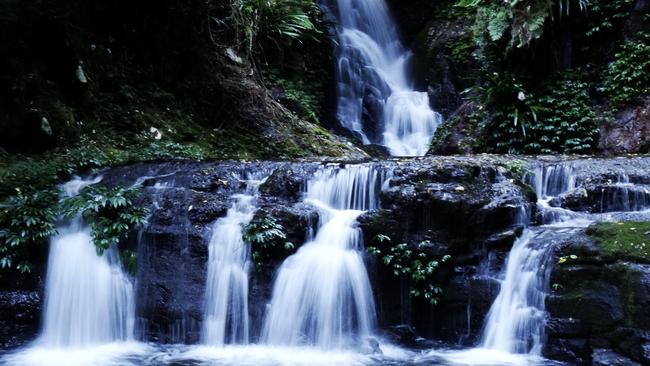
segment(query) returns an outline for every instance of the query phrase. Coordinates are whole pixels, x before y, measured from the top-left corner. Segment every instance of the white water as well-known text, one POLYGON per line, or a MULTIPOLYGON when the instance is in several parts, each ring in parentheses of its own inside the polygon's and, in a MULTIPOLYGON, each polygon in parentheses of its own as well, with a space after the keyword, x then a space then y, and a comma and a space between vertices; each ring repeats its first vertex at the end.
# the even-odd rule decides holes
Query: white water
POLYGON ((235 202, 228 211, 226 217, 220 219, 215 223, 209 246, 209 257, 205 301, 205 310, 202 334, 202 342, 207 345, 219 346, 229 343, 247 344, 249 340, 248 290, 249 284, 248 278, 250 263, 250 247, 243 241, 243 227, 252 220, 256 207, 254 203, 258 186, 264 181, 256 177, 251 177, 247 182, 247 193, 234 196, 235 202))
MULTIPOLYGON (((514 244, 507 258, 500 291, 487 316, 481 346, 488 349, 506 353, 540 355, 543 347, 546 316, 544 300, 548 290, 549 262, 552 246, 550 242, 536 237, 538 232, 526 228, 514 244)), ((548 206, 547 202, 553 197, 575 188, 575 175, 572 165, 553 165, 538 168, 531 179, 533 185, 538 196, 538 208, 544 211, 548 206)), ((565 220, 569 217, 564 215, 555 216, 565 220)))
MULTIPOLYGON (((107 250, 99 257, 92 241, 90 230, 77 218, 58 228, 58 234, 51 239, 45 291, 44 317, 42 334, 37 342, 41 346, 52 348, 78 348, 131 339, 133 334, 134 314, 133 284, 122 271, 115 247, 107 250)), ((65 196, 77 195, 82 188, 99 180, 85 181, 78 178, 62 186, 65 196)))
POLYGON ((543 331, 545 316, 544 308, 545 290, 542 276, 539 272, 544 272, 548 257, 547 247, 541 247, 531 248, 530 243, 536 233, 527 229, 515 243, 507 259, 506 268, 499 295, 494 302, 488 315, 483 336, 483 348, 509 353, 529 353, 537 355, 541 353, 543 331))
POLYGON ((336 0, 334 13, 337 20, 338 49, 337 54, 337 82, 338 100, 337 117, 341 124, 361 138, 364 144, 378 143, 387 147, 393 156, 419 156, 425 154, 435 130, 442 121, 442 116, 431 109, 427 93, 415 91, 407 72, 408 62, 412 55, 400 42, 395 24, 391 19, 386 3, 382 0, 336 0), (382 126, 364 127, 364 109, 370 111, 372 121, 382 126))
POLYGON ((356 166, 345 169, 326 168, 320 171, 308 182, 306 201, 316 206, 320 216, 319 228, 313 240, 305 244, 282 264, 275 283, 262 336, 263 341, 271 345, 292 346, 311 345, 326 349, 350 347, 364 341, 371 335, 375 325, 375 306, 368 276, 361 254, 363 244, 361 232, 356 223, 356 219, 365 210, 378 207, 379 173, 369 166, 356 166))

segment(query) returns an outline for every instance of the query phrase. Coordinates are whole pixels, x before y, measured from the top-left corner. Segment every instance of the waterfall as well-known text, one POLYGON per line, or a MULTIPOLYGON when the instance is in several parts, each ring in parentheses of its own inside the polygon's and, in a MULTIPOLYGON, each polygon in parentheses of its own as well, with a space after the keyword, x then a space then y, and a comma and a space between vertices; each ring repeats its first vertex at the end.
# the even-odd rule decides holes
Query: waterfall
POLYGON ((234 195, 235 202, 225 217, 220 219, 215 223, 209 246, 209 258, 205 302, 205 310, 202 334, 204 344, 217 346, 230 343, 247 344, 249 339, 248 286, 248 275, 250 264, 250 249, 243 239, 243 227, 252 220, 256 208, 254 202, 258 187, 263 181, 260 177, 264 173, 259 173, 247 179, 247 190, 245 194, 234 195))
POLYGON ((387 5, 383 0, 337 0, 333 10, 324 8, 337 22, 336 30, 338 41, 336 56, 337 91, 338 95, 337 118, 343 126, 359 137, 364 144, 377 143, 386 146, 394 156, 419 156, 425 154, 435 130, 442 120, 441 116, 430 108, 428 93, 415 91, 407 74, 407 66, 412 54, 404 48, 399 39, 396 27, 391 19, 387 5), (368 118, 377 126, 366 126, 368 118))
POLYGON ((356 218, 366 210, 378 207, 378 192, 381 186, 381 175, 371 166, 354 166, 343 169, 329 167, 321 170, 308 182, 305 201, 315 206, 320 214, 318 231, 312 240, 301 247, 297 253, 286 259, 279 270, 262 335, 262 340, 271 345, 314 345, 325 349, 340 348, 355 344, 371 335, 375 324, 375 306, 368 276, 361 253, 363 245, 361 232, 356 223, 356 218))
MULTIPOLYGON (((46 281, 43 329, 40 341, 46 347, 82 347, 132 339, 133 334, 134 310, 133 286, 127 276, 122 272, 116 247, 106 250, 102 256, 98 256, 92 240, 90 229, 84 225, 80 218, 76 218, 58 228, 58 234, 51 239, 46 281)), ((99 178, 91 181, 76 178, 62 186, 63 194, 67 197, 77 195, 85 186, 99 182, 99 178)))
MULTIPOLYGON (((540 356, 542 350, 546 317, 545 306, 545 295, 548 290, 549 266, 553 246, 533 229, 527 228, 515 242, 507 258, 500 292, 492 305, 487 316, 482 337, 482 347, 508 353, 527 353, 540 356)), ((529 176, 523 178, 533 185, 538 197, 538 207, 544 211, 548 206, 548 201, 553 197, 575 188, 575 174, 572 165, 552 165, 539 167, 529 176)), ((567 216, 555 216, 565 220, 567 216)))
POLYGON ((574 167, 568 164, 556 164, 558 165, 539 166, 534 169, 532 174, 527 174, 523 180, 532 185, 539 200, 545 200, 576 188, 576 181, 574 167))

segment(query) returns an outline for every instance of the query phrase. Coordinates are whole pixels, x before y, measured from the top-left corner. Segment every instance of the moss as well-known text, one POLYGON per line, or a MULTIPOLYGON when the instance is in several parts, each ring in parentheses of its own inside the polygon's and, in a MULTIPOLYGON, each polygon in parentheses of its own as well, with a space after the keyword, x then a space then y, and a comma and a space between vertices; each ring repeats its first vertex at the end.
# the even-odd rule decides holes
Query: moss
POLYGON ((455 125, 459 121, 455 117, 449 120, 448 120, 443 123, 437 128, 430 144, 429 154, 435 154, 441 150, 444 146, 446 144, 447 140, 451 134, 451 131, 455 125))
POLYGON ((456 62, 461 64, 466 63, 471 59, 473 53, 476 48, 472 34, 468 32, 459 38, 454 40, 447 45, 449 54, 456 62))
POLYGON ((627 260, 639 263, 650 263, 650 222, 615 222, 611 223, 598 223, 591 226, 587 229, 587 233, 597 244, 603 255, 619 259, 627 260))
POLYGON ((621 300, 624 308, 626 325, 633 327, 637 325, 637 320, 646 316, 645 313, 646 309, 641 305, 643 302, 643 296, 638 293, 643 290, 643 286, 641 283, 641 273, 633 268, 632 266, 625 264, 617 264, 613 266, 616 271, 620 279, 619 286, 621 290, 621 300))

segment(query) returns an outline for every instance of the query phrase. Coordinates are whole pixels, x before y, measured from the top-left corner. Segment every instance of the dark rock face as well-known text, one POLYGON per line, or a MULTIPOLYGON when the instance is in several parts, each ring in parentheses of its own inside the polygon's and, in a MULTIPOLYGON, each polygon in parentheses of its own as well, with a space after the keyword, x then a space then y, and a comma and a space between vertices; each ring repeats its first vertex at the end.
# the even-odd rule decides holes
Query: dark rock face
POLYGON ((385 251, 389 246, 404 242, 414 249, 420 242, 428 241, 433 244, 429 254, 438 259, 445 255, 452 255, 451 263, 440 268, 436 280, 443 290, 439 305, 434 307, 422 299, 409 297, 410 285, 404 278, 393 275, 392 271, 372 261, 370 266, 375 282, 374 287, 380 321, 385 326, 397 325, 406 323, 414 325, 418 334, 448 342, 469 345, 475 344, 483 324, 483 319, 499 290, 498 282, 482 275, 482 264, 488 256, 488 248, 495 253, 496 262, 502 260, 516 238, 517 226, 523 212, 531 208, 532 202, 525 190, 509 179, 510 173, 502 167, 503 161, 491 159, 445 159, 423 160, 417 164, 398 164, 395 168, 388 188, 381 193, 381 209, 367 213, 359 218, 367 246, 376 246, 385 251), (391 243, 379 243, 374 239, 379 234, 391 237, 391 243))
POLYGON ((650 152, 650 99, 646 99, 645 103, 642 107, 628 108, 618 114, 616 119, 608 124, 601 126, 601 131, 599 143, 599 148, 605 152, 610 154, 633 153, 646 153, 650 152))
POLYGON ((647 310, 650 305, 650 265, 624 262, 601 254, 597 246, 589 237, 580 232, 564 240, 556 256, 567 258, 573 254, 574 258, 555 266, 551 279, 554 289, 546 301, 550 319, 547 325, 548 342, 544 354, 548 357, 576 364, 593 365, 625 365, 646 364, 650 362, 648 351, 650 344, 650 316, 647 310))
MULTIPOLYGON (((506 160, 488 157, 479 159, 440 159, 393 161, 372 164, 390 176, 390 186, 381 194, 381 209, 364 214, 359 220, 369 246, 378 233, 414 245, 425 240, 432 241, 431 254, 437 257, 449 254, 458 259, 440 271, 440 282, 450 295, 435 312, 429 303, 410 299, 408 283, 403 283, 384 267, 368 258, 370 270, 374 276, 381 326, 416 324, 415 332, 457 342, 460 338, 466 345, 474 340, 482 324, 482 320, 498 290, 498 283, 478 277, 477 267, 486 255, 485 244, 505 254, 516 237, 517 230, 513 226, 519 219, 522 209, 531 205, 531 199, 523 188, 509 180, 509 172, 503 168, 506 160), (470 325, 466 322, 468 306, 472 314, 470 325)), ((196 343, 200 337, 210 235, 213 223, 225 214, 232 204, 232 194, 244 192, 248 172, 265 172, 269 177, 259 188, 258 209, 253 220, 269 217, 282 226, 289 241, 298 246, 307 241, 307 233, 319 220, 314 208, 300 201, 305 184, 319 167, 319 163, 246 163, 226 162, 217 164, 201 163, 175 164, 144 164, 104 172, 104 183, 111 185, 141 181, 144 186, 142 202, 152 208, 149 224, 140 234, 138 242, 137 304, 138 332, 141 339, 167 343, 196 343)), ((274 272, 291 251, 277 250, 251 272, 250 309, 253 339, 258 336, 265 312, 265 307, 271 296, 274 272)))
MULTIPOLYGON (((485 317, 500 289, 497 274, 501 272, 508 253, 526 221, 533 216, 535 196, 510 168, 514 157, 477 156, 391 160, 371 163, 388 178, 380 196, 380 207, 358 217, 366 247, 373 246, 385 250, 403 242, 411 249, 428 240, 426 254, 436 259, 449 254, 452 259, 439 265, 433 282, 443 290, 437 306, 409 294, 414 285, 406 278, 397 276, 375 256, 367 254, 365 258, 373 286, 380 328, 397 342, 414 347, 430 346, 421 335, 449 344, 472 346, 478 344, 485 317), (376 240, 378 234, 390 237, 390 243, 376 240)), ((307 234, 318 222, 317 210, 302 201, 305 184, 323 163, 306 162, 286 163, 263 162, 241 163, 237 162, 187 163, 139 164, 105 171, 103 182, 108 185, 143 184, 141 203, 151 208, 149 224, 136 236, 138 242, 128 243, 138 252, 138 271, 136 275, 137 323, 138 336, 143 340, 167 343, 197 343, 200 339, 203 313, 209 242, 213 223, 225 215, 233 203, 233 195, 246 190, 245 178, 252 172, 262 172, 269 177, 259 188, 258 207, 253 220, 269 217, 282 226, 288 240, 298 247, 307 240, 307 234)), ((556 259, 574 254, 577 258, 555 266, 551 278, 552 290, 547 299, 549 318, 545 356, 573 364, 613 362, 618 358, 646 365, 650 360, 650 264, 627 263, 602 255, 597 245, 578 230, 562 237, 556 259)), ((579 189, 597 193, 597 187, 616 186, 621 176, 641 186, 650 183, 647 173, 650 160, 641 158, 572 160, 579 189)), ((0 293, 0 325, 4 347, 11 347, 33 338, 38 328, 41 301, 36 291, 0 293)), ((277 268, 293 250, 279 250, 270 254, 261 265, 251 267, 249 302, 252 341, 259 336, 277 268)), ((596 211, 595 199, 586 199, 575 190, 575 205, 596 211)), ((567 195, 555 204, 569 207, 567 195)), ((525 164, 538 164, 537 160, 519 159, 525 164)), ((542 158, 545 163, 558 162, 552 158, 542 158)))
POLYGON ((7 349, 14 348, 19 346, 34 338, 38 332, 41 316, 41 300, 38 291, 24 291, 16 290, 14 291, 0 291, 0 325, 0 348, 7 349))

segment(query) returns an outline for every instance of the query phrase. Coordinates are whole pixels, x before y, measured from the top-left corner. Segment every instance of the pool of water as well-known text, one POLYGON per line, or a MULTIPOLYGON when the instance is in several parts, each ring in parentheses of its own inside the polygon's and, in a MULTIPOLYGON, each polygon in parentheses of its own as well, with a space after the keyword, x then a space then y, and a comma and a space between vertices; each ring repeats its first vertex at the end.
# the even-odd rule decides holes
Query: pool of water
POLYGON ((479 348, 455 350, 447 349, 423 350, 410 350, 386 344, 381 345, 383 354, 376 354, 354 351, 327 351, 315 348, 299 347, 272 347, 259 345, 214 347, 205 346, 161 345, 132 342, 121 342, 93 347, 60 349, 43 347, 36 344, 0 355, 0 365, 23 366, 189 366, 383 366, 397 365, 428 366, 440 365, 455 366, 511 366, 536 365, 540 366, 561 365, 559 363, 531 356, 508 354, 479 348))

